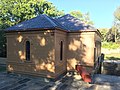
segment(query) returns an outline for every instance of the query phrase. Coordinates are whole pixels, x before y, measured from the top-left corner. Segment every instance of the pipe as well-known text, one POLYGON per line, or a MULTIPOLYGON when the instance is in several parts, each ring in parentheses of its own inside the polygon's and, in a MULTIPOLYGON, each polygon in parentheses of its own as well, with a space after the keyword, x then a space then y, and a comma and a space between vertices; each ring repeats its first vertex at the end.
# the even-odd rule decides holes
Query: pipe
POLYGON ((83 80, 84 81, 89 83, 92 82, 91 77, 90 75, 82 65, 76 65, 76 69, 77 71, 81 76, 83 80))

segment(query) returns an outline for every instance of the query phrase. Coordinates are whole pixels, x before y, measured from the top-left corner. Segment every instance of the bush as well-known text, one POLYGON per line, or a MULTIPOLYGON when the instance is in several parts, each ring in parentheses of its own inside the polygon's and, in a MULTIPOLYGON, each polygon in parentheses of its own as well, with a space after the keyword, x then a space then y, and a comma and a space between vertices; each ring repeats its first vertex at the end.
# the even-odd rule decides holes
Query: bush
POLYGON ((102 42, 102 48, 113 49, 115 49, 120 48, 120 44, 113 42, 115 43, 111 42, 102 42))

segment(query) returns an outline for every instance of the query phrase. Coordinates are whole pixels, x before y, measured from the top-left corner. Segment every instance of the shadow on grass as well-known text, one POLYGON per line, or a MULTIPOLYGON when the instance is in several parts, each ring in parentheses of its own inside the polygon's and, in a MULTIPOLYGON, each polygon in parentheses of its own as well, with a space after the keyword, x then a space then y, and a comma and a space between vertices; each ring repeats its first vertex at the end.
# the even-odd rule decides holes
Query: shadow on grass
POLYGON ((116 57, 106 57, 106 59, 111 60, 120 60, 120 58, 116 57))

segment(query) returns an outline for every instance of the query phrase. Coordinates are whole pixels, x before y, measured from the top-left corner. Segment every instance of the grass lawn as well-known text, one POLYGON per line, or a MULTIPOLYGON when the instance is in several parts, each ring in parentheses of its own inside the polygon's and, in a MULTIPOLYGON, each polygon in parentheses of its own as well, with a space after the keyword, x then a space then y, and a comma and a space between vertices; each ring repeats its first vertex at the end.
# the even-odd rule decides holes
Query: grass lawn
POLYGON ((6 71, 6 67, 4 67, 0 66, 0 72, 5 71, 6 71))
POLYGON ((120 60, 120 53, 113 53, 111 54, 105 54, 105 60, 120 60))

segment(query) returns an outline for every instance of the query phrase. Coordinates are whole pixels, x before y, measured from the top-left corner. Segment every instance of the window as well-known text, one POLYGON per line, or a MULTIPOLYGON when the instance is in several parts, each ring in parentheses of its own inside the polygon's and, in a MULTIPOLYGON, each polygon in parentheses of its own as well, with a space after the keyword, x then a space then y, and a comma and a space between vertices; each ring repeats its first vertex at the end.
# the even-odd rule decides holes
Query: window
POLYGON ((60 44, 60 60, 64 59, 63 58, 63 41, 61 41, 60 44))
POLYGON ((30 42, 28 41, 26 41, 26 60, 29 61, 30 61, 30 42))

